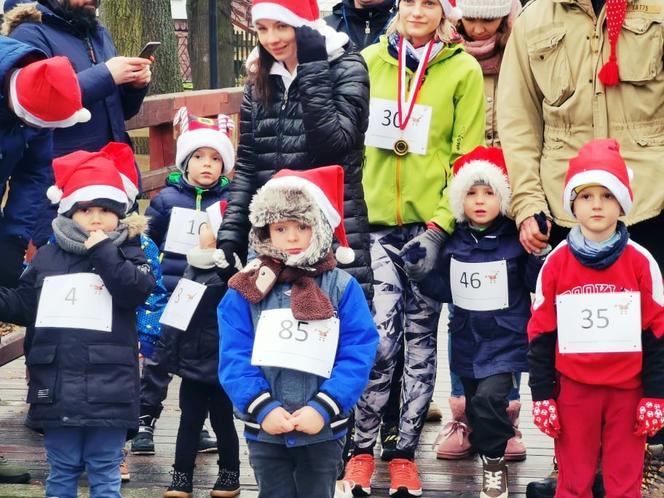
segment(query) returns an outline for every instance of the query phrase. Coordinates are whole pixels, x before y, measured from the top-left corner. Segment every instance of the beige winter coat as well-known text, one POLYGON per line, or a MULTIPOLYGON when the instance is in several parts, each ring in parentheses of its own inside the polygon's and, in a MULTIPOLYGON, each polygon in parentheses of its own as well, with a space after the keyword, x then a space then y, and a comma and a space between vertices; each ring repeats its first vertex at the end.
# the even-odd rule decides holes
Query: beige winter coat
POLYGON ((663 64, 664 40, 664 0, 630 0, 618 46, 618 60, 621 82, 617 87, 604 87, 596 75, 610 54, 605 22, 605 8, 595 17, 590 0, 534 0, 524 10, 515 23, 502 63, 498 91, 498 123, 513 190, 512 210, 518 225, 527 217, 541 211, 551 214, 558 225, 570 226, 574 223, 562 208, 563 184, 569 161, 584 143, 593 138, 613 137, 619 141, 624 158, 634 174, 632 185, 635 196, 634 207, 625 221, 630 224, 654 217, 663 209, 664 197, 664 77, 663 64))
POLYGON ((497 107, 496 103, 497 93, 498 75, 494 74, 490 75, 484 74, 484 80, 486 119, 485 140, 487 146, 501 147, 498 131, 497 124, 497 107))

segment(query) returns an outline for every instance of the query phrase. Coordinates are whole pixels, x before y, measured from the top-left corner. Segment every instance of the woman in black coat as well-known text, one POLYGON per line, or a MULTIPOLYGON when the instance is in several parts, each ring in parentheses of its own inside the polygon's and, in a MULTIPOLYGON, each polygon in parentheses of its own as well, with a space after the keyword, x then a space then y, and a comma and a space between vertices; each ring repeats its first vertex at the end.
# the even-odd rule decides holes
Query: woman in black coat
POLYGON ((244 261, 246 257, 249 231, 248 206, 255 192, 277 171, 283 169, 305 170, 324 165, 338 164, 343 166, 345 174, 344 222, 350 246, 354 251, 354 261, 344 267, 361 283, 366 295, 370 298, 372 276, 369 252, 368 220, 362 185, 362 171, 364 136, 368 123, 369 105, 369 81, 365 63, 359 54, 351 51, 347 34, 334 32, 319 17, 316 2, 295 2, 285 1, 261 2, 254 0, 252 15, 258 34, 259 44, 247 61, 248 78, 240 113, 240 140, 235 178, 231 183, 229 203, 218 236, 217 246, 221 251, 219 265, 226 268, 220 272, 226 280, 234 271, 235 254, 244 261))

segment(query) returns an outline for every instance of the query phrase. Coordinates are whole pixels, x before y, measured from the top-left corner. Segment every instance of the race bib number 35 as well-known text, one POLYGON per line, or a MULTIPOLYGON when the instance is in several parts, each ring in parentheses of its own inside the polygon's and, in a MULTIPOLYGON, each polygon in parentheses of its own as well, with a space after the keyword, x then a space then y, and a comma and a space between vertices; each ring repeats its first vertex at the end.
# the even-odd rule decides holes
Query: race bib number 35
POLYGON ((187 254, 189 250, 198 245, 199 241, 199 234, 202 224, 207 222, 207 213, 204 211, 197 211, 185 208, 173 207, 171 213, 167 235, 164 247, 164 251, 180 254, 187 254))
POLYGON ((561 354, 572 353, 641 352, 641 317, 640 294, 636 292, 620 292, 618 293, 574 294, 557 295, 556 300, 558 328, 558 346, 561 354))
POLYGON ((68 328, 74 328, 108 332, 112 331, 112 298, 100 276, 92 273, 77 273, 75 274, 55 276, 45 278, 40 296, 35 324, 36 327, 68 328))
POLYGON ((463 309, 475 311, 489 311, 503 309, 509 307, 509 298, 507 272, 507 265, 505 260, 481 263, 467 263, 458 261, 453 258, 451 260, 450 274, 453 303, 463 309))
POLYGON ((256 329, 251 364, 259 366, 270 366, 293 369, 310 373, 326 378, 330 377, 336 355, 339 336, 339 321, 336 317, 325 320, 304 321, 295 319, 290 309, 277 309, 262 311, 256 329))

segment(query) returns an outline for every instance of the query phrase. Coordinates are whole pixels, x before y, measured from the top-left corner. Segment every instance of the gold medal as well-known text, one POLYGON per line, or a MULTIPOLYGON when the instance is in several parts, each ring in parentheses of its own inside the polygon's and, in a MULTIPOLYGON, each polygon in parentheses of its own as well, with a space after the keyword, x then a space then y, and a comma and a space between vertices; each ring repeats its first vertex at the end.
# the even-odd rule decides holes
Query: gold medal
POLYGON ((401 138, 394 142, 393 149, 395 153, 397 156, 402 157, 408 154, 409 150, 409 145, 408 143, 405 139, 401 138))

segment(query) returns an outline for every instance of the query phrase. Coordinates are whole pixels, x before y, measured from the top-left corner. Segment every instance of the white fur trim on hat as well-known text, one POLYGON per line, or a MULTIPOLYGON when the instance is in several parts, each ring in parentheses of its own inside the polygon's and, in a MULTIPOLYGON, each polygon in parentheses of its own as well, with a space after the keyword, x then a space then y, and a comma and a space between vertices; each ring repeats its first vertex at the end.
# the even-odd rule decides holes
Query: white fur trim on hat
POLYGON ((467 18, 490 19, 497 19, 509 15, 512 8, 512 0, 457 0, 457 5, 463 13, 463 17, 467 18))
POLYGON ((510 204, 511 196, 511 192, 508 179, 499 167, 488 161, 480 160, 477 160, 466 163, 453 178, 448 191, 450 206, 457 222, 462 222, 467 220, 464 211, 464 200, 467 193, 472 186, 479 183, 484 183, 490 186, 496 195, 500 195, 500 206, 502 215, 506 214, 510 204))
POLYGON ((16 87, 16 81, 21 70, 19 69, 13 73, 10 79, 10 97, 14 113, 19 118, 32 126, 40 128, 66 128, 76 124, 86 122, 91 119, 91 114, 86 108, 81 108, 66 119, 58 121, 45 121, 32 114, 22 106, 18 98, 16 87))
POLYGON ((87 202, 96 199, 108 199, 127 205, 128 203, 128 197, 124 191, 114 187, 106 185, 91 185, 74 190, 69 196, 61 198, 58 210, 58 214, 63 214, 70 210, 76 202, 87 202))
POLYGON ((221 155, 223 163, 222 175, 226 175, 233 170, 235 161, 235 153, 233 145, 228 136, 221 131, 208 128, 200 128, 182 133, 178 138, 176 148, 176 165, 183 173, 186 169, 186 164, 183 162, 196 150, 203 147, 208 147, 214 149, 221 155))
POLYGON ((280 21, 293 27, 299 27, 305 25, 310 25, 312 21, 306 19, 299 16, 284 6, 277 3, 269 3, 263 2, 252 7, 251 13, 252 17, 252 21, 255 25, 256 21, 264 19, 271 20, 280 21))
POLYGON ((121 173, 119 173, 123 183, 129 202, 128 208, 130 208, 136 199, 139 193, 139 191, 134 182, 125 175, 121 173))
POLYGON ((584 185, 600 185, 608 189, 615 197, 618 201, 625 215, 632 209, 632 201, 627 186, 620 181, 616 176, 605 170, 596 169, 581 172, 573 176, 565 186, 563 197, 564 210, 572 216, 574 216, 572 209, 572 202, 577 195, 572 196, 575 188, 584 185))

